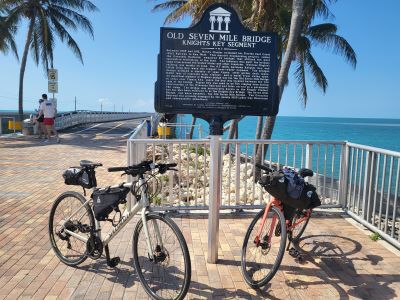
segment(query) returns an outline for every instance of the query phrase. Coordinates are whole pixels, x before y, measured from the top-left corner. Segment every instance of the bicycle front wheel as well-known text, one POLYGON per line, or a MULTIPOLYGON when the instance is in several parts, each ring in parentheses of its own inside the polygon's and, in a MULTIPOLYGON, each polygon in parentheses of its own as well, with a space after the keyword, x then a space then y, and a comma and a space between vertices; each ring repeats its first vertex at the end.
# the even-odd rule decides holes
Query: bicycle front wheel
POLYGON ((134 265, 140 280, 146 292, 154 299, 184 299, 189 288, 191 277, 191 265, 189 252, 183 236, 177 225, 169 218, 162 214, 151 213, 146 216, 146 226, 148 230, 152 253, 149 256, 146 236, 142 220, 142 218, 138 223, 135 230, 133 240, 133 257, 134 265))
POLYGON ((65 192, 56 199, 51 210, 49 220, 49 233, 51 245, 58 258, 64 263, 70 266, 75 266, 81 263, 87 259, 87 240, 90 236, 90 232, 94 226, 94 219, 92 211, 89 204, 85 204, 86 200, 82 195, 76 192, 65 192), (69 234, 68 232, 75 234, 73 235, 69 234))
POLYGON ((273 278, 281 263, 284 254, 286 242, 286 225, 284 216, 280 209, 272 205, 270 211, 264 224, 262 224, 265 209, 261 210, 255 217, 251 223, 245 236, 242 249, 241 267, 244 278, 247 284, 254 288, 258 288, 265 285, 273 278), (256 237, 262 225, 262 230, 258 242, 256 237))

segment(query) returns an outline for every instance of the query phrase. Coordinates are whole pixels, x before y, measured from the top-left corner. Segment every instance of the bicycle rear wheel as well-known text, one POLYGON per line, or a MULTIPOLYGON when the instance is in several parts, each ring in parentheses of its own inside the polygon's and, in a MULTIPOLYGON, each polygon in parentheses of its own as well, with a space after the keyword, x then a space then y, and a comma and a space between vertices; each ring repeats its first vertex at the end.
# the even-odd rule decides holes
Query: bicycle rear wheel
POLYGON ((134 265, 140 280, 146 292, 155 299, 184 299, 189 288, 191 277, 191 265, 189 252, 183 236, 177 225, 169 218, 162 214, 156 214, 152 213, 147 215, 146 220, 147 226, 152 247, 152 257, 149 257, 146 236, 143 227, 142 218, 138 223, 135 229, 133 240, 133 255, 134 265), (158 238, 157 232, 161 233, 158 238))
POLYGON ((88 240, 91 231, 94 226, 94 219, 92 211, 88 204, 84 205, 86 199, 80 194, 76 192, 65 192, 56 199, 51 209, 49 220, 49 234, 51 245, 55 253, 60 260, 67 265, 72 266, 78 265, 87 259, 87 243, 65 232, 66 229, 88 240))
MULTIPOLYGON (((301 237, 303 234, 308 224, 311 217, 311 214, 307 219, 299 224, 293 228, 291 236, 291 240, 294 242, 298 242, 301 237)), ((304 217, 304 215, 302 211, 296 211, 296 212, 292 219, 291 224, 293 224, 303 217, 304 217)))
POLYGON ((273 278, 281 263, 284 254, 286 242, 286 225, 284 216, 280 209, 272 205, 269 214, 262 229, 260 236, 260 241, 256 244, 256 236, 262 225, 262 221, 265 209, 261 210, 254 218, 249 227, 245 236, 242 249, 241 267, 244 278, 247 284, 254 288, 258 288, 265 285, 273 278))

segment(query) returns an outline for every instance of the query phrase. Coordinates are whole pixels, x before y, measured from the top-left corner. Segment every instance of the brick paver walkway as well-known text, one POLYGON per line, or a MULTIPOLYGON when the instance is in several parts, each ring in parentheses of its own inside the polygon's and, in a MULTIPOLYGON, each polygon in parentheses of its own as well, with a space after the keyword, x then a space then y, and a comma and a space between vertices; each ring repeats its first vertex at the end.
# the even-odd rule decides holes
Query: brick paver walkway
MULTIPOLYGON (((102 162, 106 167, 122 165, 126 162, 125 141, 120 135, 94 134, 64 135, 62 144, 51 144, 46 146, 34 139, 0 139, 0 299, 51 299, 55 298, 64 299, 143 299, 147 298, 139 283, 132 265, 131 242, 135 219, 110 244, 112 254, 121 256, 121 264, 115 269, 108 268, 103 258, 96 261, 88 260, 77 268, 67 267, 55 257, 48 241, 48 215, 53 201, 60 193, 69 189, 80 191, 80 189, 64 185, 60 174, 65 168, 77 164, 80 159, 89 159, 102 162)), ((270 283, 258 292, 250 288, 244 283, 240 271, 240 256, 242 240, 246 229, 251 220, 249 216, 223 215, 220 226, 219 265, 207 264, 207 216, 195 215, 174 218, 183 231, 189 247, 192 261, 192 282, 188 299, 235 299, 391 299, 400 298, 400 257, 385 248, 379 243, 371 241, 367 235, 337 214, 323 214, 312 219, 300 245, 305 260, 300 264, 286 253, 280 269, 270 283)), ((99 186, 121 181, 117 173, 109 173, 103 168, 98 171, 99 186)))

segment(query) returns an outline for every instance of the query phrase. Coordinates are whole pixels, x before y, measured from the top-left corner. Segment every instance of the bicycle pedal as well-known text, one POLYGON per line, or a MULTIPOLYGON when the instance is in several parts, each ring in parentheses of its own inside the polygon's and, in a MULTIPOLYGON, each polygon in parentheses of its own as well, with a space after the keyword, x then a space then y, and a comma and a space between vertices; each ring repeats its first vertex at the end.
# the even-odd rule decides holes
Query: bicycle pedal
POLYGON ((117 266, 120 262, 120 257, 115 257, 113 258, 109 260, 111 261, 107 262, 107 263, 109 267, 113 268, 117 266))
POLYGON ((299 251, 292 247, 293 248, 289 249, 289 255, 290 255, 295 258, 297 258, 301 257, 301 255, 299 251))

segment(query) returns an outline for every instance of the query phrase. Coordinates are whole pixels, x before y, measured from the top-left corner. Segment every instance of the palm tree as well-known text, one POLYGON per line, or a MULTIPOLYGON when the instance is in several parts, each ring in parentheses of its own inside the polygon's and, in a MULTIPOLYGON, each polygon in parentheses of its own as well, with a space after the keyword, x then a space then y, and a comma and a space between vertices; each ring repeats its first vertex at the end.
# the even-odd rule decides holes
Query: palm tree
POLYGON ((16 44, 14 40, 14 35, 16 31, 16 27, 14 26, 7 26, 6 19, 5 15, 7 14, 7 9, 2 5, 4 4, 0 3, 0 52, 2 52, 6 54, 11 50, 12 52, 16 57, 18 60, 18 53, 16 44))
MULTIPOLYGON (((290 26, 290 30, 288 36, 288 40, 284 57, 283 61, 280 67, 278 78, 278 98, 280 103, 283 92, 285 86, 288 80, 288 75, 291 63, 295 55, 297 43, 299 38, 302 26, 304 0, 293 0, 292 9, 291 21, 290 26)), ((267 151, 263 151, 263 147, 258 147, 256 154, 256 163, 259 163, 265 158, 261 155, 267 151)), ((258 180, 260 176, 260 169, 256 168, 255 171, 255 180, 258 180)), ((271 129, 274 126, 276 117, 270 117, 273 123, 271 129)), ((266 131, 265 126, 261 137, 264 138, 266 131)), ((269 124, 267 121, 265 125, 269 124)), ((271 133, 272 136, 272 130, 271 133)))
MULTIPOLYGON (((289 68, 293 60, 296 68, 294 74, 298 86, 299 94, 299 98, 305 108, 308 98, 306 80, 306 75, 310 74, 312 79, 317 87, 325 93, 328 85, 327 79, 312 54, 312 46, 320 46, 324 48, 331 48, 334 53, 342 55, 349 64, 355 69, 357 62, 356 54, 348 42, 342 37, 337 34, 337 26, 331 23, 324 23, 316 25, 311 25, 314 18, 318 16, 326 19, 332 16, 324 0, 316 0, 312 1, 305 1, 304 5, 302 21, 300 23, 300 32, 297 36, 292 56, 289 61, 284 61, 281 66, 278 79, 279 95, 279 101, 280 103, 284 88, 287 82, 284 78, 284 72, 289 71, 283 68, 289 68)), ((271 139, 277 116, 267 117, 262 130, 261 139, 271 139)), ((264 146, 263 151, 261 147, 257 148, 256 161, 261 162, 262 151, 266 155, 268 147, 264 146)), ((283 37, 283 46, 286 50, 284 58, 288 58, 288 49, 290 40, 286 41, 286 34, 283 37)), ((289 26, 288 22, 281 22, 284 28, 289 26)), ((337 0, 330 0, 331 3, 337 0)))
POLYGON ((24 49, 21 62, 19 82, 19 114, 21 121, 23 117, 23 83, 28 53, 31 51, 34 61, 38 66, 40 62, 46 72, 53 65, 54 57, 55 38, 57 37, 68 46, 79 60, 83 63, 83 59, 81 51, 78 45, 69 32, 69 29, 75 30, 82 29, 88 33, 93 37, 93 30, 92 25, 88 18, 81 13, 86 11, 91 12, 97 11, 97 7, 89 0, 5 0, 1 1, 8 10, 6 20, 6 24, 11 27, 18 26, 23 19, 27 20, 28 24, 28 30, 24 49))

